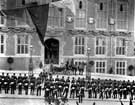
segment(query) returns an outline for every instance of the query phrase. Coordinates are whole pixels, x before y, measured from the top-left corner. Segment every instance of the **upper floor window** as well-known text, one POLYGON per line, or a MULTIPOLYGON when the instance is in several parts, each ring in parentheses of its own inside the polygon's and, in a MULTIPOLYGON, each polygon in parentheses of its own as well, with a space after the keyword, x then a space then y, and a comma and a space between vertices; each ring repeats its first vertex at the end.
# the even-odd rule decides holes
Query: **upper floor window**
POLYGON ((116 43, 116 55, 126 55, 126 40, 123 38, 117 38, 116 43))
POLYGON ((96 55, 105 55, 106 53, 106 38, 102 37, 97 37, 96 40, 96 55))
POLYGON ((96 21, 96 28, 99 29, 106 29, 107 27, 107 0, 100 0, 97 6, 97 10, 96 14, 97 12, 96 21))
POLYGON ((83 0, 79 0, 77 4, 77 7, 75 19, 75 28, 81 29, 85 29, 86 27, 86 2, 83 0))
POLYGON ((6 39, 4 34, 0 34, 0 54, 4 54, 5 52, 5 39, 6 39))
POLYGON ((5 17, 1 16, 0 17, 0 25, 5 25, 6 24, 6 20, 5 17))
POLYGON ((74 54, 84 55, 85 53, 85 38, 81 36, 77 37, 75 37, 74 48, 74 54))
POLYGON ((55 7, 56 6, 50 6, 49 11, 48 22, 48 26, 59 27, 64 27, 64 9, 55 7))
POLYGON ((107 67, 106 61, 102 60, 98 60, 100 61, 96 61, 95 66, 96 66, 95 70, 96 68, 96 73, 105 73, 106 71, 106 67, 107 69, 106 65, 107 67))
POLYGON ((29 36, 27 35, 18 35, 17 38, 17 54, 28 54, 29 52, 29 44, 30 46, 29 41, 29 36))
POLYGON ((117 0, 117 29, 120 30, 127 30, 128 28, 128 4, 127 0, 122 0, 124 1, 120 0, 117 0))
POLYGON ((116 74, 122 75, 125 75, 126 71, 126 61, 117 61, 115 62, 116 74))

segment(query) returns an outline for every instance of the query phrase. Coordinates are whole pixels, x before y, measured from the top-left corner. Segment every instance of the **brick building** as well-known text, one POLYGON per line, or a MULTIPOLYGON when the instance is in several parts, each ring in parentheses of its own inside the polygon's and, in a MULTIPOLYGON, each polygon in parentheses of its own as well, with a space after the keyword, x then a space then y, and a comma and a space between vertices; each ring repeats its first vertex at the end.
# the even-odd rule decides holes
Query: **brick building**
MULTIPOLYGON (((91 75, 96 78, 100 77, 103 78, 107 77, 114 78, 126 78, 124 77, 132 78, 128 75, 135 75, 134 68, 133 70, 129 70, 134 64, 135 59, 134 54, 134 0, 76 0, 76 16, 73 15, 70 10, 66 8, 64 9, 55 7, 50 4, 49 13, 48 23, 47 30, 45 40, 45 47, 41 44, 37 34, 35 32, 31 33, 1 33, 1 40, 0 45, 1 43, 0 52, 1 50, 0 63, 0 69, 9 69, 10 65, 14 70, 28 70, 29 59, 30 59, 32 53, 34 68, 39 67, 40 62, 47 64, 51 62, 58 65, 74 58, 74 62, 79 65, 82 62, 87 62, 88 57, 90 61, 94 61, 94 65, 91 70, 91 75), (14 58, 14 62, 11 64, 8 63, 6 59, 10 57, 14 58), (30 45, 34 46, 32 52, 30 50, 30 45), (90 48, 90 51, 87 49, 90 48)), ((5 19, 4 24, 1 16, 1 27, 11 26, 16 27, 22 27, 31 28, 24 23, 18 22, 14 20, 5 19)), ((21 0, 8 0, 6 7, 11 8, 23 6, 21 0)), ((43 3, 43 0, 39 1, 41 3, 43 3)))

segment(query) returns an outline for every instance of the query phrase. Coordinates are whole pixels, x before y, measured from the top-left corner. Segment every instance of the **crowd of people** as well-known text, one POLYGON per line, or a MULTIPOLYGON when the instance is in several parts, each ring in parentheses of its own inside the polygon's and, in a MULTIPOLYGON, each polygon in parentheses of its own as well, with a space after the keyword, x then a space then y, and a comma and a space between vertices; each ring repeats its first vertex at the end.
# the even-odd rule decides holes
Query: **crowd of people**
POLYGON ((60 77, 58 75, 54 78, 52 74, 45 73, 41 72, 38 77, 33 76, 35 75, 27 76, 26 74, 22 75, 21 72, 17 77, 15 73, 12 75, 2 73, 0 76, 0 93, 1 95, 3 89, 4 91, 4 93, 7 94, 13 94, 18 93, 19 95, 23 94, 22 91, 24 91, 27 96, 29 94, 34 95, 41 96, 42 90, 45 98, 49 97, 58 98, 56 97, 74 98, 79 98, 79 102, 82 102, 84 97, 91 98, 97 98, 102 99, 106 98, 107 99, 112 98, 116 99, 118 98, 123 99, 127 99, 127 96, 130 96, 133 100, 135 97, 135 81, 129 82, 131 81, 124 81, 110 80, 112 79, 107 80, 95 79, 87 80, 84 78, 82 78, 78 77, 77 79, 74 77, 69 77, 65 78, 64 76, 60 77))

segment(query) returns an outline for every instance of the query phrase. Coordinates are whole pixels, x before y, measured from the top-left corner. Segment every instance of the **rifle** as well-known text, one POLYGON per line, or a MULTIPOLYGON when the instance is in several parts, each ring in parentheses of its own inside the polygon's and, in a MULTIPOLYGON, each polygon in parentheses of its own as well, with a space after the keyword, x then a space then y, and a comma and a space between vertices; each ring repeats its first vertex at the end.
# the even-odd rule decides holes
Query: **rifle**
POLYGON ((121 104, 122 105, 124 105, 120 98, 119 99, 119 100, 121 104))

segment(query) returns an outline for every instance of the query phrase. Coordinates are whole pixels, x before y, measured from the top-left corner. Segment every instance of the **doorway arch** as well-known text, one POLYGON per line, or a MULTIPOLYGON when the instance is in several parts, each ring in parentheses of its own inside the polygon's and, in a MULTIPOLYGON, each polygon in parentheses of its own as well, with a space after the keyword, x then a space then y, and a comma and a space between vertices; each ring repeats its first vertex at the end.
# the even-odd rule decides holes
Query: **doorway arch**
POLYGON ((46 40, 45 43, 45 64, 50 64, 51 63, 55 64, 59 64, 59 40, 52 38, 50 38, 46 40))

